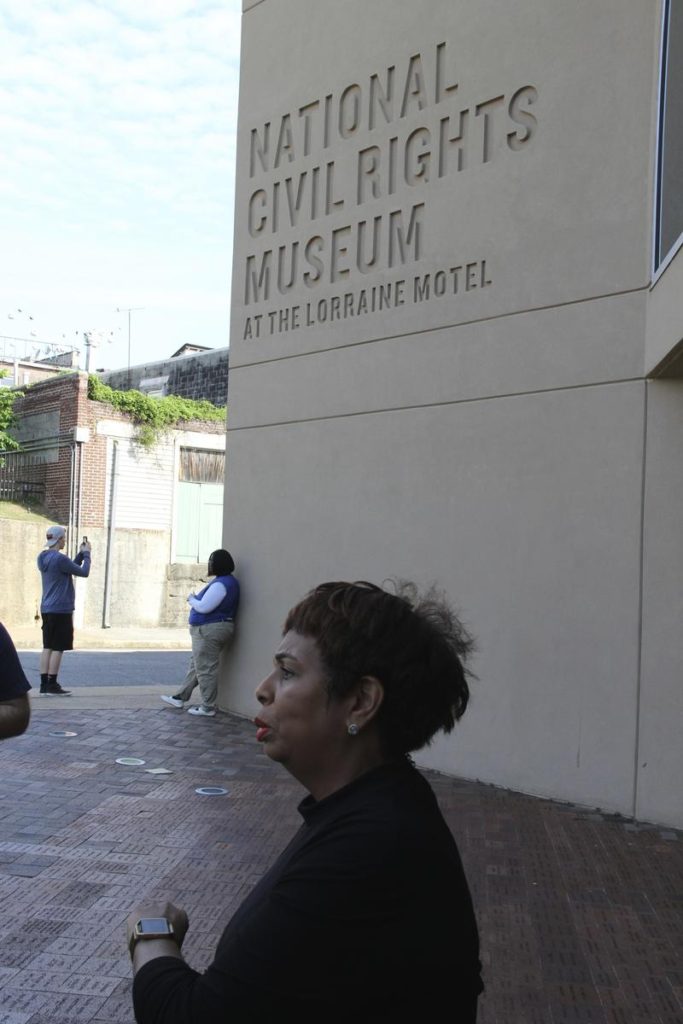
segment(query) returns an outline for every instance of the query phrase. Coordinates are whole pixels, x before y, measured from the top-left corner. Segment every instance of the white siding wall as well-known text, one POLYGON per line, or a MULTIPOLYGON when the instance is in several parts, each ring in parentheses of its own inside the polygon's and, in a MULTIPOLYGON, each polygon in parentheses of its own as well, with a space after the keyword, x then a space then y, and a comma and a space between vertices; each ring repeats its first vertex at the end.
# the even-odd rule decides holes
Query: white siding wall
MULTIPOLYGON (((174 445, 172 440, 161 442, 149 451, 128 438, 119 438, 118 443, 118 456, 117 460, 118 480, 115 521, 117 529, 160 530, 171 530, 173 510, 174 472, 174 445)), ((111 492, 114 439, 110 438, 108 444, 107 491, 108 499, 108 517, 111 492)))

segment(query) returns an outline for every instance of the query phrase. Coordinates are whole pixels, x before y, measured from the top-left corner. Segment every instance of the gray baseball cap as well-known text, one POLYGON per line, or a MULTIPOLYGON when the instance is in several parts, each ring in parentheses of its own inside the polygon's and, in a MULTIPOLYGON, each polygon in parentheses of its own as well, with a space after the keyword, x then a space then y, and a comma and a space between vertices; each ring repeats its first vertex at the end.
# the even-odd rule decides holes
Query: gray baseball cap
POLYGON ((49 548, 53 548, 61 539, 65 537, 66 531, 64 527, 57 525, 55 525, 48 528, 46 536, 46 546, 49 548))

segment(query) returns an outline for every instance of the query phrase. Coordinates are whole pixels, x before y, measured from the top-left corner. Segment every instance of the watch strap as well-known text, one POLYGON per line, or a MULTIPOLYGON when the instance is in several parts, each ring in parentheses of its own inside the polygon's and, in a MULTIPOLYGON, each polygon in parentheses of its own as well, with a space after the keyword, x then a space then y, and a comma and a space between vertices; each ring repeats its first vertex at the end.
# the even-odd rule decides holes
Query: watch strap
POLYGON ((179 946, 172 924, 165 918, 168 930, 164 931, 158 931, 154 930, 144 931, 142 925, 145 919, 141 918, 135 925, 132 931, 129 942, 129 950, 131 957, 138 942, 162 939, 169 939, 175 942, 179 946))

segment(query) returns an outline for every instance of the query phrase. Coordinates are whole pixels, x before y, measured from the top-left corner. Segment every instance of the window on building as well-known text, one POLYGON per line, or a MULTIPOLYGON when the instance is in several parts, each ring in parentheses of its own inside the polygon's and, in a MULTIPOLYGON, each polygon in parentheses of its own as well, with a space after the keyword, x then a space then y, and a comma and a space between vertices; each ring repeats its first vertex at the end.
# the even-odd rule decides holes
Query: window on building
POLYGON ((223 484, 225 469, 225 452, 219 451, 185 448, 180 448, 180 461, 179 480, 198 483, 218 483, 223 484))
POLYGON ((658 141, 656 191, 654 263, 655 272, 662 268, 679 248, 683 240, 683 0, 665 0, 663 19, 658 141))

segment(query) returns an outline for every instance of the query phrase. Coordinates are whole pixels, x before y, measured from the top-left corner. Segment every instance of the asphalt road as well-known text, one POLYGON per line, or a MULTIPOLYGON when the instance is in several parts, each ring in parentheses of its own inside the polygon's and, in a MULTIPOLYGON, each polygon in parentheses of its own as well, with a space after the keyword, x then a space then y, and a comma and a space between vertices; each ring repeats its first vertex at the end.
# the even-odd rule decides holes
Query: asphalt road
MULTIPOLYGON (((92 686, 126 686, 165 684, 172 694, 178 688, 186 673, 190 656, 188 651, 152 651, 146 650, 124 651, 107 651, 80 650, 65 653, 59 675, 59 682, 67 689, 92 686)), ((22 666, 32 686, 37 689, 40 685, 39 663, 40 651, 22 651, 19 655, 22 666)))

